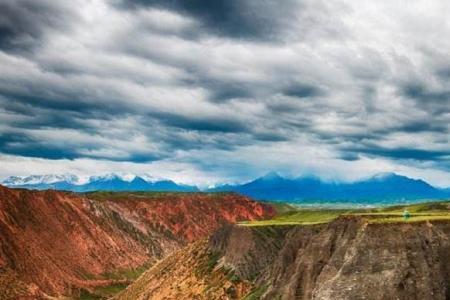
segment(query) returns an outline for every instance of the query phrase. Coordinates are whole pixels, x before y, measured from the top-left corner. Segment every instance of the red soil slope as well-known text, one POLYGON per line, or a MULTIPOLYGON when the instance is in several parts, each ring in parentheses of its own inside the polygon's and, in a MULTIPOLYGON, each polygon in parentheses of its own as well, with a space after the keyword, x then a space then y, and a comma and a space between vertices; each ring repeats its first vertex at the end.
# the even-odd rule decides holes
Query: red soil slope
POLYGON ((191 242, 209 234, 222 225, 244 220, 251 220, 274 216, 274 211, 271 207, 253 201, 248 198, 234 194, 171 193, 159 195, 157 194, 151 198, 145 197, 141 198, 139 194, 135 195, 123 194, 115 194, 114 200, 106 203, 108 207, 132 223, 139 223, 143 220, 147 223, 155 224, 168 230, 177 237, 184 241, 191 242))
POLYGON ((13 296, 76 295, 81 288, 89 290, 94 287, 113 283, 106 274, 135 268, 164 257, 187 243, 208 235, 223 224, 239 220, 269 217, 274 214, 272 208, 235 194, 193 194, 99 193, 82 196, 71 193, 51 191, 32 191, 7 188, 0 186, 0 299, 6 299, 13 296), (14 285, 4 284, 13 281, 14 285))

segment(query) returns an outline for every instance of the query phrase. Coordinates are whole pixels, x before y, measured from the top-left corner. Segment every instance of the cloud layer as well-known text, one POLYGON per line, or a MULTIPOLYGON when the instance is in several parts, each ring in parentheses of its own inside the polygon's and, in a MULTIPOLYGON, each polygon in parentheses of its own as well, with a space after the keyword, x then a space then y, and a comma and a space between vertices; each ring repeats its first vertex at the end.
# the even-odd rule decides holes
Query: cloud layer
POLYGON ((438 185, 450 185, 450 42, 445 38, 450 32, 450 22, 444 13, 450 8, 446 1, 416 1, 407 6, 398 1, 346 1, 288 0, 281 5, 276 1, 237 1, 79 0, 70 3, 41 0, 0 0, 0 159, 5 163, 0 176, 24 173, 23 162, 34 164, 36 169, 25 172, 41 173, 49 168, 63 171, 89 172, 88 164, 99 165, 99 170, 112 171, 125 169, 165 173, 180 181, 209 183, 247 179, 273 169, 292 175, 312 173, 334 180, 351 180, 381 171, 399 171, 411 176, 423 177, 438 185))

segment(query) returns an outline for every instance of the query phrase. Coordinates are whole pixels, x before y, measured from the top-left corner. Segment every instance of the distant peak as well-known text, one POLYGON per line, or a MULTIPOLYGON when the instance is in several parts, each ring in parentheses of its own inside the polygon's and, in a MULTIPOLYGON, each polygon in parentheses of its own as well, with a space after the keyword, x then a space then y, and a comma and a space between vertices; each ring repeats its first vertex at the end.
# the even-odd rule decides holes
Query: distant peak
POLYGON ((271 171, 269 172, 261 178, 267 180, 280 179, 282 178, 278 173, 274 171, 271 171))
POLYGON ((416 179, 403 175, 398 174, 393 172, 386 172, 382 173, 379 173, 373 176, 366 180, 386 181, 389 180, 397 180, 414 181, 418 181, 426 183, 426 182, 421 179, 416 179))
POLYGON ((318 181, 322 182, 323 181, 319 176, 310 174, 308 175, 301 175, 296 178, 296 180, 307 180, 318 181))
POLYGON ((64 181, 71 183, 76 183, 81 179, 75 175, 71 174, 43 174, 45 175, 40 175, 18 176, 11 176, 2 181, 5 185, 15 186, 16 185, 39 184, 43 183, 48 184, 64 181))
POLYGON ((133 181, 137 176, 133 174, 129 173, 107 173, 105 174, 104 174, 93 176, 90 177, 90 181, 109 180, 120 180, 124 181, 129 182, 133 181))
POLYGON ((113 173, 108 173, 106 174, 98 175, 94 175, 90 177, 89 181, 109 180, 116 179, 120 179, 120 178, 117 174, 113 173))
POLYGON ((397 177, 401 176, 393 172, 381 172, 383 173, 378 173, 372 176, 371 178, 374 179, 384 179, 392 177, 397 177))

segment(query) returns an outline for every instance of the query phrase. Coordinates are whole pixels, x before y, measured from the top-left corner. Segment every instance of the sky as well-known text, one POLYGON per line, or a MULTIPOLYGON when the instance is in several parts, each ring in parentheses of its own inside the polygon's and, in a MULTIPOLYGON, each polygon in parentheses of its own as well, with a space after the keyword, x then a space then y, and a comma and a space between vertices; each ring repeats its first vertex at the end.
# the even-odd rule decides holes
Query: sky
POLYGON ((287 176, 314 175, 331 181, 352 181, 382 172, 392 172, 423 179, 437 186, 450 186, 450 32, 450 1, 346 0, 245 0, 83 0, 65 1, 43 0, 0 0, 0 176, 60 173, 83 175, 110 172, 146 173, 188 184, 212 185, 222 182, 240 182, 274 171, 287 176))

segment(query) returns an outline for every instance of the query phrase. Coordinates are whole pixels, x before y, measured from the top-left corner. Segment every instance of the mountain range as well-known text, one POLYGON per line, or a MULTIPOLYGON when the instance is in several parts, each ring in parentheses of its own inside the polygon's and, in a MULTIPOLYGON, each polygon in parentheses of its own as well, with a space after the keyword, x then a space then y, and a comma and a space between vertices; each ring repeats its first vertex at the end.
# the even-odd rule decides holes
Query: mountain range
POLYGON ((274 172, 271 172, 266 175, 244 184, 232 185, 223 185, 210 190, 211 191, 231 191, 243 194, 258 200, 265 200, 307 204, 316 204, 321 202, 330 203, 343 202, 341 203, 377 204, 400 202, 415 200, 434 199, 443 199, 450 198, 450 191, 447 189, 440 189, 432 186, 423 180, 413 179, 393 173, 381 173, 367 179, 349 183, 344 183, 326 182, 316 177, 300 177, 292 179, 283 177, 274 172))
MULTIPOLYGON (((349 183, 324 181, 316 177, 307 177, 289 178, 283 177, 275 172, 271 172, 266 175, 242 184, 226 184, 202 190, 206 192, 236 192, 260 200, 266 200, 306 204, 329 203, 387 204, 429 199, 445 199, 450 198, 450 189, 442 189, 435 187, 420 179, 414 179, 393 173, 381 173, 367 179, 349 183)), ((14 187, 43 190, 47 189, 64 190, 77 192, 100 191, 163 191, 190 192, 201 191, 198 187, 176 183, 167 179, 156 179, 150 176, 122 175, 112 173, 100 176, 93 176, 83 179, 71 174, 61 175, 37 175, 24 177, 12 176, 4 180, 2 184, 9 187, 14 187)))
POLYGON ((2 184, 9 187, 18 188, 23 188, 41 190, 51 189, 78 192, 103 191, 162 191, 185 192, 193 192, 198 191, 197 187, 188 185, 178 184, 170 180, 164 179, 156 179, 148 176, 124 175, 111 173, 100 176, 92 176, 88 178, 81 178, 75 175, 70 174, 58 175, 47 175, 17 176, 12 176, 5 179, 2 184))

